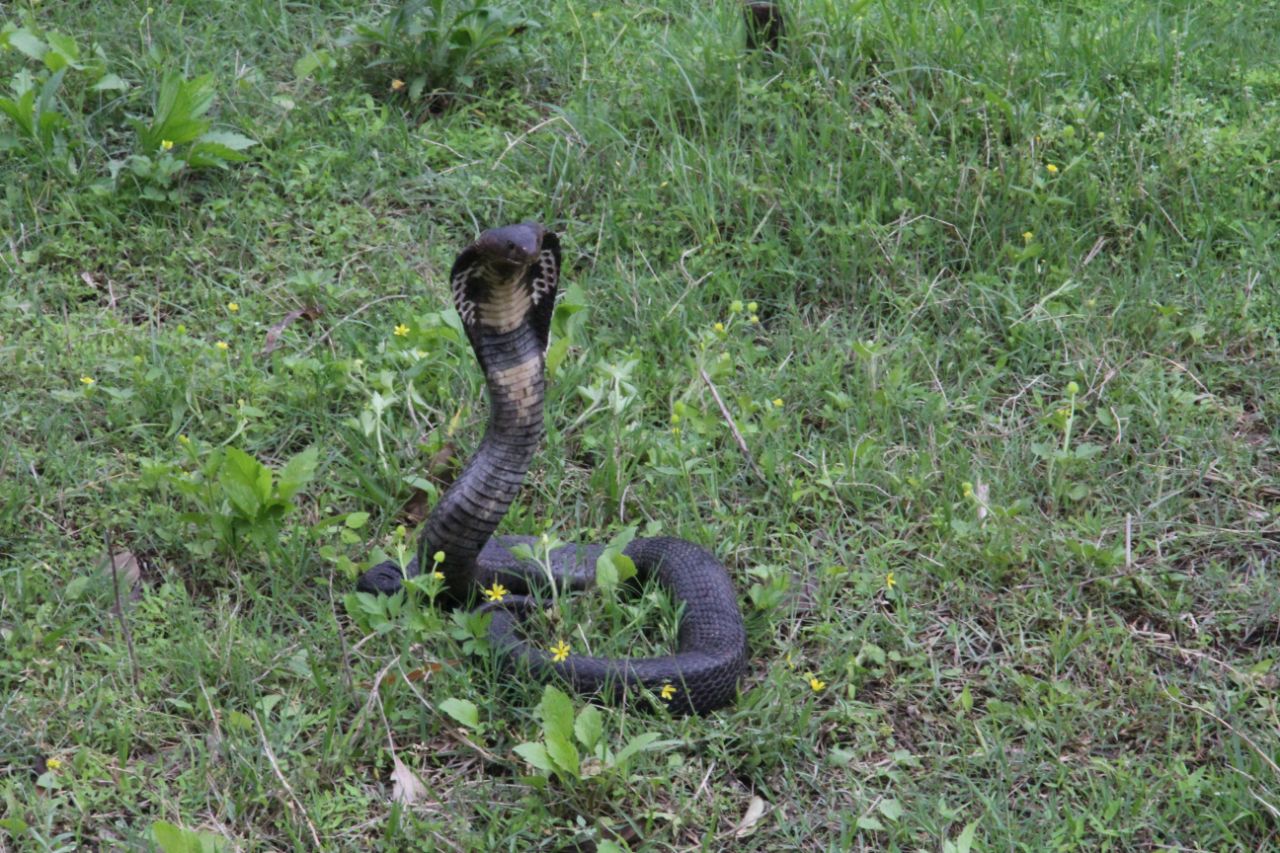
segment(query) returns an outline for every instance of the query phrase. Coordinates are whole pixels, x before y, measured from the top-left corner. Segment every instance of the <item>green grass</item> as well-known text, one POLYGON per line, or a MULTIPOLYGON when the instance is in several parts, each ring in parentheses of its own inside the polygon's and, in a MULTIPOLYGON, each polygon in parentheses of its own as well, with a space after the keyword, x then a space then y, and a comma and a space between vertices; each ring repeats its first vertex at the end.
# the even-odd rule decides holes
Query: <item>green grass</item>
MULTIPOLYGON (((11 4, 10 22, 75 37, 86 69, 68 71, 56 100, 62 142, 25 140, 0 116, 0 700, 0 849, 144 848, 165 823, 210 833, 238 849, 610 849, 958 850, 971 823, 974 850, 1257 850, 1275 844, 1280 803, 1280 430, 1280 174, 1280 4, 1203 1, 784 2, 791 37, 778 57, 747 56, 734 3, 512 4, 536 24, 514 37, 521 59, 478 66, 438 115, 400 97, 341 35, 380 13, 366 3, 177 3, 11 4), (558 328, 570 344, 550 386, 547 441, 503 531, 603 542, 629 525, 712 547, 732 572, 748 622, 752 662, 738 704, 706 719, 668 720, 642 700, 603 708, 603 740, 614 753, 638 734, 657 738, 620 769, 545 781, 513 749, 541 737, 540 685, 501 676, 468 619, 432 609, 426 598, 370 609, 349 597, 358 571, 412 539, 407 502, 476 447, 486 413, 478 370, 448 316, 447 265, 478 229, 531 217, 563 233, 567 290, 558 328), (180 174, 170 185, 111 169, 138 148, 129 118, 147 120, 164 74, 214 75, 213 127, 255 139, 248 162, 180 174), (260 518, 230 502, 236 484, 208 467, 226 446, 243 449, 276 471, 314 447, 315 478, 260 518), (137 593, 115 604, 106 540, 141 564, 137 593), (391 802, 397 759, 425 785, 416 803, 391 802), (745 461, 702 373, 721 395, 766 482, 745 461), (447 698, 475 703, 472 727, 441 709, 447 698), (269 354, 268 330, 303 308, 269 354), (455 458, 428 472, 428 458, 449 446, 455 458), (734 836, 757 796, 765 811, 734 836), (128 88, 92 88, 109 71, 128 88)), ((659 595, 617 602, 595 592, 538 629, 612 654, 662 643, 675 615, 659 595)), ((13 48, 0 50, 0 79, 42 67, 13 48)))

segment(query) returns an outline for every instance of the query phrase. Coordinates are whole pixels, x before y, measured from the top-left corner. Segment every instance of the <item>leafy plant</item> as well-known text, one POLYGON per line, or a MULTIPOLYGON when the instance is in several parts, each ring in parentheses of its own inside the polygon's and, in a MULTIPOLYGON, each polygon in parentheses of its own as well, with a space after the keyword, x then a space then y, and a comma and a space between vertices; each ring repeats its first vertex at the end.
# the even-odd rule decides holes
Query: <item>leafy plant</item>
MULTIPOLYGON (((65 68, 48 77, 37 87, 35 79, 28 73, 15 75, 12 83, 14 98, 0 98, 0 108, 13 122, 26 140, 34 145, 37 151, 50 153, 60 148, 65 148, 65 140, 59 132, 67 127, 69 123, 66 115, 58 109, 56 95, 65 73, 65 68)), ((0 148, 6 149, 18 147, 18 139, 13 137, 0 137, 0 148)))
POLYGON ((233 162, 243 162, 250 158, 242 152, 258 143, 240 133, 213 130, 211 120, 206 117, 214 102, 215 88, 213 75, 207 74, 188 81, 178 72, 170 72, 162 78, 149 122, 132 119, 142 153, 132 155, 126 161, 132 173, 144 182, 143 196, 155 200, 174 197, 166 191, 176 175, 185 169, 226 168, 233 162))
MULTIPOLYGON (((0 33, 0 51, 13 50, 38 64, 18 69, 10 78, 11 97, 0 97, 0 111, 12 122, 15 132, 0 134, 0 151, 16 150, 69 176, 100 173, 101 161, 86 169, 84 164, 106 148, 102 139, 95 137, 92 127, 104 127, 108 139, 116 126, 125 123, 126 98, 95 107, 89 96, 130 90, 130 84, 107 69, 106 54, 98 47, 83 52, 73 37, 54 31, 45 31, 29 20, 24 27, 8 23, 0 33), (70 74, 77 75, 77 84, 72 86, 70 74)), ((169 72, 161 79, 148 120, 126 119, 136 129, 137 149, 133 154, 104 162, 111 179, 99 181, 99 187, 113 188, 124 168, 142 185, 142 197, 154 200, 177 200, 178 194, 169 190, 176 176, 185 170, 220 168, 249 159, 244 151, 258 143, 239 133, 214 129, 207 115, 214 102, 215 90, 212 74, 187 80, 179 72, 169 72)))
POLYGON ((397 91, 403 90, 412 101, 472 87, 483 72, 516 54, 515 36, 533 23, 506 7, 494 3, 476 2, 466 4, 444 0, 402 0, 396 8, 375 25, 358 24, 341 42, 342 46, 364 48, 371 57, 365 67, 391 76, 390 87, 397 91))
MULTIPOLYGON (((293 498, 314 478, 318 455, 314 447, 298 453, 276 472, 243 450, 230 447, 214 449, 193 474, 157 465, 144 470, 144 483, 170 486, 198 507, 181 517, 205 533, 205 537, 188 546, 198 554, 209 555, 217 546, 234 553, 245 540, 267 550, 273 549, 278 542, 285 516, 295 508, 293 498)), ((198 461, 198 453, 189 441, 185 443, 193 461, 198 461)))
POLYGON ((163 853, 219 853, 231 847, 227 839, 210 832, 186 829, 164 821, 155 821, 151 827, 152 839, 163 853))
POLYGON ((54 32, 44 33, 34 26, 19 27, 11 23, 0 30, 0 50, 12 49, 39 63, 40 67, 34 73, 27 67, 20 68, 11 78, 10 87, 14 97, 0 97, 0 110, 12 121, 18 132, 14 134, 0 134, 0 150, 25 150, 52 165, 69 166, 67 130, 71 127, 71 118, 57 97, 68 69, 81 69, 80 52, 74 38, 54 32))
POLYGON ((518 744, 513 750, 528 764, 546 776, 554 775, 564 781, 578 781, 606 772, 625 774, 630 760, 639 753, 666 745, 656 732, 646 732, 630 738, 625 746, 614 752, 604 738, 604 716, 594 705, 586 705, 575 717, 572 700, 560 689, 552 685, 546 685, 537 710, 542 721, 542 740, 518 744))

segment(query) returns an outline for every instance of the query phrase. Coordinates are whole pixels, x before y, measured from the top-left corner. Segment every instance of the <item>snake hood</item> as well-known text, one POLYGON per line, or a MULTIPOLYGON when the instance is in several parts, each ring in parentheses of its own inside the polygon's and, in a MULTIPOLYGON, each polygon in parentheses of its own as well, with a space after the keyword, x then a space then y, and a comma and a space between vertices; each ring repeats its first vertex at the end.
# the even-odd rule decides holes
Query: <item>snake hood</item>
POLYGON ((506 336, 527 323, 541 349, 545 352, 559 279, 561 252, 558 236, 536 223, 527 222, 488 230, 457 256, 450 273, 451 287, 455 305, 482 370, 488 375, 490 362, 501 350, 522 356, 528 354, 522 346, 512 349, 506 336))

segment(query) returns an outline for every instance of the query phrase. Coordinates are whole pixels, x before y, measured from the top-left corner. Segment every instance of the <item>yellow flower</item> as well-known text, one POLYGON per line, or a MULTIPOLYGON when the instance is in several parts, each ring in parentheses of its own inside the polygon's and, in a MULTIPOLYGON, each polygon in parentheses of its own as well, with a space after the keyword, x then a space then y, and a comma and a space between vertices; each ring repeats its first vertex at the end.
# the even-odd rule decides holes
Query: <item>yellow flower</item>
POLYGON ((750 301, 752 302, 748 302, 746 307, 749 313, 757 313, 758 309, 758 304, 754 301, 750 301))
POLYGON ((398 324, 393 328, 394 335, 402 337, 407 336, 409 332, 409 327, 403 324, 398 324))
POLYGON ((226 307, 229 312, 234 313, 238 312, 240 308, 239 304, 233 301, 228 303, 226 307))
POLYGON ((499 582, 495 582, 490 588, 484 590, 484 594, 487 600, 493 602, 501 602, 510 591, 499 582))
POLYGON ((885 584, 888 589, 893 589, 897 584, 894 572, 890 571, 885 575, 885 584))
POLYGON ((190 439, 184 434, 179 434, 177 437, 177 441, 183 445, 187 445, 190 443, 190 439))
POLYGON ((224 341, 218 341, 214 344, 216 348, 222 351, 227 351, 229 348, 229 344, 224 341))
POLYGON ((664 701, 669 701, 674 697, 677 692, 677 688, 668 683, 663 685, 659 692, 659 694, 664 701))
POLYGON ((1046 169, 1050 175, 1056 175, 1059 170, 1057 166, 1052 163, 1046 164, 1046 169))
POLYGON ((816 693, 824 690, 827 685, 826 683, 815 676, 810 676, 808 683, 812 691, 816 693))
POLYGON ((717 322, 713 325, 716 332, 724 332, 725 328, 723 322, 717 322))
POLYGON ((390 85, 393 91, 398 91, 404 87, 405 85, 404 81, 399 79, 393 79, 390 85))
POLYGON ((49 758, 46 762, 46 766, 48 770, 54 771, 58 770, 63 766, 63 762, 57 758, 49 758))
POLYGON ((565 661, 568 657, 571 650, 568 644, 561 640, 555 646, 551 647, 552 658, 553 662, 558 663, 565 661))
POLYGON ((440 581, 445 581, 446 577, 443 572, 435 571, 432 576, 435 580, 440 581))
POLYGON ((973 484, 967 481, 962 483, 962 491, 963 497, 967 499, 972 497, 974 493, 974 489, 973 484))
POLYGON ((174 146, 174 142, 171 140, 165 139, 160 142, 162 150, 167 151, 171 150, 174 146))
POLYGON ((783 406, 783 400, 780 398, 776 398, 772 401, 772 405, 779 408, 783 406))
POLYGON ((89 376, 85 375, 80 377, 80 381, 83 385, 87 386, 91 386, 95 384, 96 380, 89 376))
POLYGON ((1025 243, 1030 243, 1034 236, 1032 231, 1028 230, 1028 231, 1023 232, 1022 236, 1025 243))
POLYGON ((752 314, 749 319, 751 324, 759 324, 759 318, 757 314, 752 314))
POLYGON ((730 307, 730 312, 734 314, 741 313, 744 307, 743 303, 739 300, 732 300, 730 307))

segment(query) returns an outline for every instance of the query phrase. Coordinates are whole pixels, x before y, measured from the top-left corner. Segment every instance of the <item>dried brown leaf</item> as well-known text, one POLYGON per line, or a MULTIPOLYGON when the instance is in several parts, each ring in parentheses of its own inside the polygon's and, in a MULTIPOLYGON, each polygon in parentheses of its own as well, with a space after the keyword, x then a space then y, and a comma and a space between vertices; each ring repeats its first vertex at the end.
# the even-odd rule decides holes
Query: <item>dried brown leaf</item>
POLYGON ((135 555, 129 550, 112 553, 109 560, 103 559, 103 570, 107 577, 120 585, 122 596, 127 590, 127 596, 130 601, 137 601, 141 596, 141 567, 135 555))
POLYGON ((765 800, 758 796, 753 796, 742 819, 733 832, 734 836, 740 838, 752 833, 755 826, 765 814, 766 808, 765 800))
POLYGON ((282 320, 270 327, 266 335, 263 348, 260 353, 261 357, 268 355, 280 346, 280 339, 285 329, 299 319, 305 319, 311 321, 318 319, 323 313, 323 309, 318 306, 309 306, 305 308, 288 312, 282 320))
POLYGON ((392 800, 408 805, 417 802, 425 797, 427 793, 425 785, 397 757, 393 756, 393 770, 391 776, 393 785, 392 800))
MULTIPOLYGON (((442 663, 434 662, 428 662, 421 667, 405 672, 403 677, 410 682, 418 682, 427 680, 435 673, 440 671, 443 667, 442 663)), ((387 686, 397 681, 401 677, 399 673, 389 673, 382 678, 381 683, 382 686, 387 686)))

